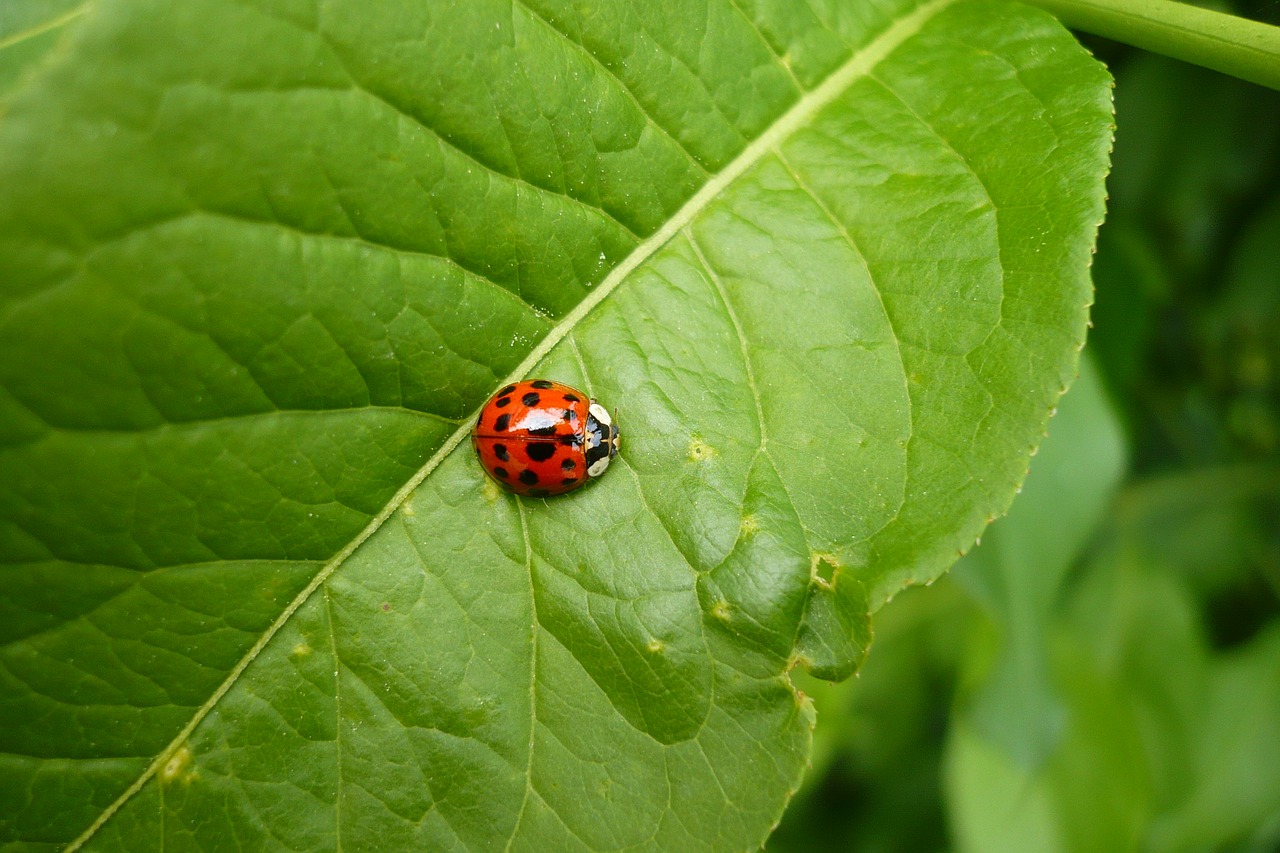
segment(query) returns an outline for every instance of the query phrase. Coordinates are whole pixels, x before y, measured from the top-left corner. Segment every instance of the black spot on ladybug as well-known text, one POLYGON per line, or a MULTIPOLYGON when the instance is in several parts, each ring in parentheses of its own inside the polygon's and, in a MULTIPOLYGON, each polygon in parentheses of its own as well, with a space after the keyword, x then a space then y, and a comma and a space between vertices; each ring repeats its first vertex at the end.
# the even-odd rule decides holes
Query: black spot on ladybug
POLYGON ((497 396, 505 396, 511 394, 516 389, 516 385, 512 384, 505 387, 499 391, 497 396))
POLYGON ((508 471, 504 468, 500 466, 495 466, 493 473, 497 476, 503 479, 508 479, 510 475, 508 471))
POLYGON ((526 446, 526 453, 531 460, 538 462, 543 462, 551 458, 556 452, 556 446, 548 442, 529 442, 526 446))
POLYGON ((572 410, 566 409, 563 414, 563 420, 567 422, 573 420, 576 416, 572 410))
POLYGON ((564 471, 571 471, 576 467, 576 463, 574 459, 570 458, 567 458, 562 461, 561 466, 564 471))
POLYGON ((522 403, 526 406, 534 406, 539 404, 540 400, 540 395, 535 392, 530 392, 523 395, 521 399, 522 403))
POLYGON ((545 390, 553 387, 553 382, 546 380, 536 380, 531 382, 531 386, 535 388, 545 390))
POLYGON ((505 445, 499 444, 495 444, 493 450, 498 459, 505 462, 510 458, 509 453, 505 445))
POLYGON ((549 490, 541 488, 529 489, 528 496, 536 498, 543 498, 547 497, 551 494, 549 490))
POLYGON ((549 426, 530 429, 528 431, 530 435, 552 437, 556 435, 556 426, 553 424, 549 426))
POLYGON ((572 485, 578 482, 578 478, 569 477, 571 478, 565 478, 561 481, 563 485, 572 485))
POLYGON ((518 479, 523 483, 527 485, 533 485, 538 483, 539 479, 536 473, 531 470, 527 469, 520 473, 518 479))
POLYGON ((494 424, 494 429, 500 432, 506 431, 509 425, 510 419, 510 414, 502 414, 495 419, 494 424))
POLYGON ((563 395, 563 399, 568 402, 573 403, 580 402, 580 398, 573 394, 567 393, 563 395))
POLYGON ((499 408, 504 408, 510 404, 511 400, 510 396, 504 396, 495 401, 495 406, 499 408))

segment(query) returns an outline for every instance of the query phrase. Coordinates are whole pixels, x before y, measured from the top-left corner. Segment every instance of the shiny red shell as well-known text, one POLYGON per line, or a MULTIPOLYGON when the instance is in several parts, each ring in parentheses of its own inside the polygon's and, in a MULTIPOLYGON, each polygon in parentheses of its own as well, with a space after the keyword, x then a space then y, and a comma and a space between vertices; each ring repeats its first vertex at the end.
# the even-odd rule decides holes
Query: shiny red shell
POLYGON ((485 404, 472 432, 472 441, 484 469, 501 486, 519 495, 545 497, 571 491, 588 480, 586 452, 589 409, 592 401, 586 394, 568 385, 548 380, 525 380, 502 388, 485 404))

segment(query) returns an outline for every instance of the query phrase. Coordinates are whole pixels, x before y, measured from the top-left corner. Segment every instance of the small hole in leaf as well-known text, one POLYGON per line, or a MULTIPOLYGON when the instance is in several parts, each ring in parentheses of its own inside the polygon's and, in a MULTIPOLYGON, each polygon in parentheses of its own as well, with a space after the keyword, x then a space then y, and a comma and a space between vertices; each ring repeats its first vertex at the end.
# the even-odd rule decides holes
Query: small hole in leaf
POLYGON ((822 554, 815 554, 812 559, 811 572, 814 580, 829 587, 834 584, 835 575, 839 565, 832 555, 822 554))

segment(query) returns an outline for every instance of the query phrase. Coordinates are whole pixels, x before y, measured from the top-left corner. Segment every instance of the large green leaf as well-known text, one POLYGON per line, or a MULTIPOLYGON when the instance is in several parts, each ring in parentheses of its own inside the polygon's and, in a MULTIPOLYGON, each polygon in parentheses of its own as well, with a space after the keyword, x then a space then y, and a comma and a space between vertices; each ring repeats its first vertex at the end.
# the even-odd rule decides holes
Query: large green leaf
POLYGON ((1108 76, 1049 16, 1008 3, 892 0, 841 4, 720 0, 641 5, 540 0, 401 4, 104 0, 48 29, 56 41, 13 76, 0 121, 0 774, 0 843, 118 849, 751 849, 762 841, 803 772, 813 713, 787 677, 797 663, 828 679, 852 673, 866 648, 869 613, 905 584, 935 578, 1011 500, 1054 402, 1073 376, 1089 299, 1088 258, 1101 212, 1110 123, 1108 76), (581 384, 620 413, 625 449, 604 480, 564 499, 520 502, 488 485, 462 440, 477 405, 509 377, 535 373, 581 384))

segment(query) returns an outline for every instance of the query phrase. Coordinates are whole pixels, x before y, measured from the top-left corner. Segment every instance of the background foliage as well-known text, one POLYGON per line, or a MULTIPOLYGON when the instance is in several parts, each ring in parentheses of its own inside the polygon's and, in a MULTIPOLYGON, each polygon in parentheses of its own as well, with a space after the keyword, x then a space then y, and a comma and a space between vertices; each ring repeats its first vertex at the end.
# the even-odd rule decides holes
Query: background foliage
POLYGON ((1096 301, 1084 375, 1061 405, 1019 501, 943 582, 905 592, 877 615, 874 649, 856 682, 834 686, 811 683, 821 713, 813 774, 766 849, 773 851, 1224 851, 1270 853, 1280 840, 1280 93, 1096 39, 1085 40, 1117 74, 1117 135, 1108 212, 1095 265, 1096 301))

